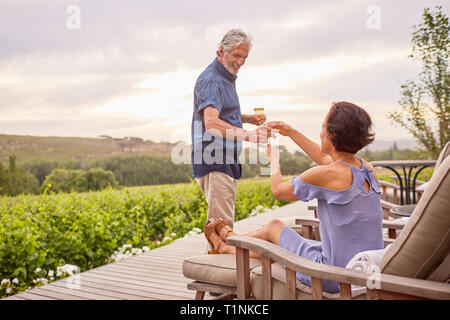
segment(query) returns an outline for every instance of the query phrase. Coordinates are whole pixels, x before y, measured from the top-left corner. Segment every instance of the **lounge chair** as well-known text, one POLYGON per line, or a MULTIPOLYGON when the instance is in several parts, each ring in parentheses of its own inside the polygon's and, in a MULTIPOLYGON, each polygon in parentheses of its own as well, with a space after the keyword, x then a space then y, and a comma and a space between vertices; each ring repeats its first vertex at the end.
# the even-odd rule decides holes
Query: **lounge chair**
MULTIPOLYGON (((227 244, 236 246, 236 278, 238 299, 247 299, 251 297, 258 299, 408 299, 441 299, 450 300, 450 196, 450 157, 447 157, 436 169, 424 193, 399 237, 386 252, 378 266, 381 273, 371 274, 340 267, 324 265, 308 260, 271 243, 258 239, 233 235, 227 239, 227 244), (336 294, 327 293, 322 290, 323 279, 339 282, 341 291, 336 294), (261 267, 250 268, 249 257, 249 249, 263 255, 261 267), (295 277, 297 271, 311 276, 311 288, 299 282, 295 277), (360 286, 359 290, 352 290, 352 286, 360 286)), ((318 220, 316 224, 308 228, 306 235, 312 234, 311 228, 318 227, 318 220)))

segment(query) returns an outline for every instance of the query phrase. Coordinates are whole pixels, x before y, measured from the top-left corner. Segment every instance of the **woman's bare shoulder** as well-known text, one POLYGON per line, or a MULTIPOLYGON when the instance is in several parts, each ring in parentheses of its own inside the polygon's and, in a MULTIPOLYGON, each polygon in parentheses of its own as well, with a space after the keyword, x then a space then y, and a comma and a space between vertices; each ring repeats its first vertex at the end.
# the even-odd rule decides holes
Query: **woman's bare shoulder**
POLYGON ((300 175, 301 179, 307 183, 319 186, 326 187, 329 181, 335 179, 339 176, 339 167, 334 163, 324 165, 319 165, 311 168, 304 172, 300 175))

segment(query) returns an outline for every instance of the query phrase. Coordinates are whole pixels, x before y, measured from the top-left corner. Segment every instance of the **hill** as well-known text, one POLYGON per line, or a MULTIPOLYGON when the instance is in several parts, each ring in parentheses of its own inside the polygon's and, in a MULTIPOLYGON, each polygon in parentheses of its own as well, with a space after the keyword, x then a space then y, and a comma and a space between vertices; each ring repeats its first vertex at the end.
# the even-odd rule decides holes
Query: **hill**
POLYGON ((163 155, 170 156, 174 143, 163 142, 159 143, 135 137, 115 138, 107 136, 102 136, 98 138, 58 137, 43 137, 0 134, 0 162, 8 164, 9 154, 16 154, 18 162, 22 162, 28 160, 49 159, 57 161, 64 161, 88 159, 99 159, 108 157, 113 155, 130 154, 140 154, 163 155))

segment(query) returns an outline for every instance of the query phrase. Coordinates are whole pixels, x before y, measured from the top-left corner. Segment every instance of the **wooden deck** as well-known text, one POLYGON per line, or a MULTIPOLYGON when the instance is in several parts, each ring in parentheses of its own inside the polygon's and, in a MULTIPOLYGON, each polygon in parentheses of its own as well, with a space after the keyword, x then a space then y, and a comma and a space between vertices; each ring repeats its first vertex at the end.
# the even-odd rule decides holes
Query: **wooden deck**
MULTIPOLYGON (((8 297, 3 300, 131 300, 161 300, 194 299, 195 292, 187 289, 187 283, 191 281, 182 275, 182 263, 185 257, 206 253, 207 244, 204 234, 187 238, 179 239, 168 245, 116 262, 86 271, 74 276, 56 281, 46 285, 30 289, 24 292, 8 297)), ((270 212, 236 222, 234 228, 236 232, 241 233, 248 232, 260 226, 271 219, 299 215, 313 215, 307 209, 308 203, 296 202, 270 212)), ((210 295, 206 294, 204 299, 212 299, 210 295)))

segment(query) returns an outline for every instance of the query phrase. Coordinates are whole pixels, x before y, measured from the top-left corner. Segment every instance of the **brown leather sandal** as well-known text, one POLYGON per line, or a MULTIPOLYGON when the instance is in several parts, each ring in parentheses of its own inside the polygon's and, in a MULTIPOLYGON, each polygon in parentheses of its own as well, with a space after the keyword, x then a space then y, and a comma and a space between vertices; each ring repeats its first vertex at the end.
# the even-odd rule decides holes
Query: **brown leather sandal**
POLYGON ((208 254, 219 254, 218 250, 220 246, 223 241, 220 237, 220 236, 216 234, 215 227, 216 226, 212 223, 208 223, 205 227, 204 229, 204 233, 207 240, 211 249, 208 252, 208 254), (213 235, 215 235, 218 237, 213 237, 213 235), (216 239, 211 239, 214 238, 216 239))
POLYGON ((229 233, 233 231, 230 226, 226 223, 226 221, 221 218, 217 218, 215 221, 215 230, 222 240, 225 241, 228 236, 229 233))

